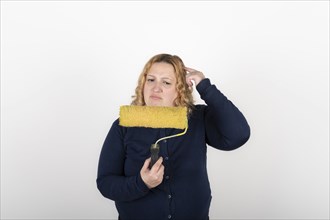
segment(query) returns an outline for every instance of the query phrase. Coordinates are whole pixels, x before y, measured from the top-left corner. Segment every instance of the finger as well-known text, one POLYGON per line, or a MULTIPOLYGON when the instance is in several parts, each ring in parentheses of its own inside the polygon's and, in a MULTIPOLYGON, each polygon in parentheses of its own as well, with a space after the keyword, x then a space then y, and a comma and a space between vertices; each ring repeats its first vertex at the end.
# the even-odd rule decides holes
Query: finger
POLYGON ((185 70, 189 72, 193 72, 198 71, 189 67, 185 67, 185 70))
POLYGON ((142 168, 142 170, 147 170, 151 161, 151 157, 147 158, 149 159, 146 159, 142 168))
POLYGON ((190 78, 186 78, 186 83, 187 83, 189 87, 193 86, 192 79, 190 78))
POLYGON ((164 170, 165 168, 162 164, 161 166, 157 173, 158 176, 163 176, 164 174, 164 170))
POLYGON ((163 159, 161 156, 153 166, 152 169, 152 170, 156 171, 157 173, 159 169, 162 164, 163 160, 163 159))

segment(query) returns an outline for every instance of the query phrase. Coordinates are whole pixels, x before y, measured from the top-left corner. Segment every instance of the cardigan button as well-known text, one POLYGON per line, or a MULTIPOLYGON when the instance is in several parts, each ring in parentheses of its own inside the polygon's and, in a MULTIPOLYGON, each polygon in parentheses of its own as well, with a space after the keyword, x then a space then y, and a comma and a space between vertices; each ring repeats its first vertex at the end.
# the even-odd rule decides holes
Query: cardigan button
POLYGON ((170 215, 168 215, 168 219, 171 219, 172 216, 170 215))

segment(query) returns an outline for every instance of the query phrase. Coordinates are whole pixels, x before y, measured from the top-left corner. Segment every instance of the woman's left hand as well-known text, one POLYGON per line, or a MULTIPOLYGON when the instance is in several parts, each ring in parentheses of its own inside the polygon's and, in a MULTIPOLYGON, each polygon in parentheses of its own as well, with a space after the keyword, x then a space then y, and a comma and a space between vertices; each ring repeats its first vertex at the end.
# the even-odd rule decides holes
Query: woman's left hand
POLYGON ((192 81, 194 81, 196 87, 204 78, 205 80, 205 77, 203 73, 197 70, 187 67, 185 67, 186 72, 187 70, 186 81, 189 86, 190 87, 194 86, 193 85, 192 81))

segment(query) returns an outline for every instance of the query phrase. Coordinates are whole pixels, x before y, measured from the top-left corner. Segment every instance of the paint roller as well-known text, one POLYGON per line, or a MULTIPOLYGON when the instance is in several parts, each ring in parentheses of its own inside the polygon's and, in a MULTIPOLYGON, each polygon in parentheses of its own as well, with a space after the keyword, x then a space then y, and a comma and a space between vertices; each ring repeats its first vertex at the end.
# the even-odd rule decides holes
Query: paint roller
POLYGON ((158 159, 160 145, 158 143, 163 140, 176 137, 181 136, 185 134, 188 128, 187 109, 186 107, 179 107, 147 106, 125 105, 120 107, 119 125, 126 127, 135 127, 158 128, 167 128, 184 129, 184 131, 180 133, 168 136, 163 137, 159 139, 153 144, 152 143, 150 149, 151 155, 151 162, 149 168, 151 168, 158 159))

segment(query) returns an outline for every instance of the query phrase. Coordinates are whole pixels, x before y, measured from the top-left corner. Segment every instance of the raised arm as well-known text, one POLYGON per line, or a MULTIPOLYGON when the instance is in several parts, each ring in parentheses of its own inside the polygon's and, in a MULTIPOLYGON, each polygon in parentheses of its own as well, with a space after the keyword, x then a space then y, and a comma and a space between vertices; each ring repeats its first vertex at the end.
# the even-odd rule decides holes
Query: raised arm
POLYGON ((186 68, 187 72, 187 82, 189 86, 192 86, 191 80, 195 82, 196 88, 200 95, 207 105, 205 108, 204 114, 207 143, 216 148, 223 150, 233 150, 243 145, 250 138, 250 128, 244 116, 237 107, 212 84, 208 78, 205 78, 204 74, 191 68, 186 68))

